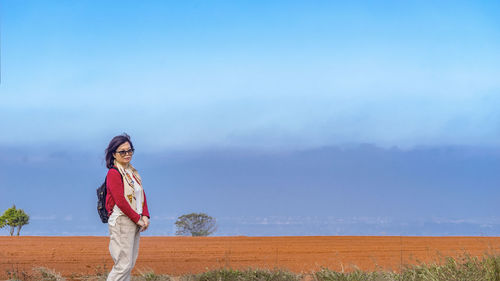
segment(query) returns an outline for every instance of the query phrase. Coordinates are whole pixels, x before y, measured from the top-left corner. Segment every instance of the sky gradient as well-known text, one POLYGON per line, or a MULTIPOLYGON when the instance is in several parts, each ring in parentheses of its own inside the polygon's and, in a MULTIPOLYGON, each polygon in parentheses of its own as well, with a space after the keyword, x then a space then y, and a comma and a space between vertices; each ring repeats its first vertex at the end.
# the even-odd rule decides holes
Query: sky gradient
POLYGON ((158 227, 162 219, 169 224, 151 230, 154 235, 172 234, 172 219, 188 211, 206 211, 226 220, 219 235, 353 235, 357 234, 454 235, 500 235, 500 221, 496 187, 500 181, 500 31, 500 1, 78 1, 4 1, 0 2, 1 30, 0 139, 0 194, 0 212, 15 203, 33 215, 31 234, 106 234, 94 214, 94 190, 104 179, 103 151, 112 137, 126 131, 132 136, 137 152, 134 160, 145 179, 158 227), (66 192, 82 201, 75 205, 48 194, 66 192), (267 225, 271 221, 277 222, 265 229, 248 225, 267 225), (86 179, 74 184, 73 179, 84 174, 86 179), (298 221, 296 229, 282 228, 298 221), (194 195, 200 195, 196 204, 191 201, 194 195), (38 199, 45 198, 52 204, 46 205, 38 199), (68 228, 53 228, 48 222, 68 228))
POLYGON ((0 142, 5 144, 66 142, 71 141, 80 146, 100 144, 111 136, 126 131, 139 136, 151 149, 190 148, 221 146, 280 148, 314 147, 333 144, 368 143, 384 146, 403 146, 444 144, 499 145, 500 67, 500 4, 495 1, 349 1, 187 1, 115 2, 3 1, 2 6, 2 99, 0 106, 2 136, 0 142))

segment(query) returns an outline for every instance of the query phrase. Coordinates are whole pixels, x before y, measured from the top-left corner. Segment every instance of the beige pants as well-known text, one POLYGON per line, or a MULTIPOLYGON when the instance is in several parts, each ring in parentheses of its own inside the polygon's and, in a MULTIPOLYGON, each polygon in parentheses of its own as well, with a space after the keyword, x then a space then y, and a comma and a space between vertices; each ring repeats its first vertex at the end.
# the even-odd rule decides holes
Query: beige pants
POLYGON ((114 261, 114 265, 108 276, 107 281, 130 281, 131 277, 131 272, 135 264, 138 255, 140 235, 139 228, 135 223, 126 216, 119 216, 114 226, 109 225, 110 239, 109 250, 114 261))

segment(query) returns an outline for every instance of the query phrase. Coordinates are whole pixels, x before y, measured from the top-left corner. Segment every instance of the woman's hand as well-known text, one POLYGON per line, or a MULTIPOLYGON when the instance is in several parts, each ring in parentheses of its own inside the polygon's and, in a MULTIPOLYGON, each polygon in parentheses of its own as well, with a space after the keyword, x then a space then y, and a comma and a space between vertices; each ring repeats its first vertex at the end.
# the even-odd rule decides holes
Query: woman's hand
POLYGON ((145 230, 145 228, 147 228, 145 223, 143 219, 142 220, 142 216, 137 223, 137 224, 140 228, 140 230, 141 232, 145 230))
POLYGON ((143 231, 147 230, 148 226, 149 228, 150 223, 149 218, 146 216, 142 216, 140 220, 141 221, 144 223, 144 227, 141 227, 141 231, 143 231))

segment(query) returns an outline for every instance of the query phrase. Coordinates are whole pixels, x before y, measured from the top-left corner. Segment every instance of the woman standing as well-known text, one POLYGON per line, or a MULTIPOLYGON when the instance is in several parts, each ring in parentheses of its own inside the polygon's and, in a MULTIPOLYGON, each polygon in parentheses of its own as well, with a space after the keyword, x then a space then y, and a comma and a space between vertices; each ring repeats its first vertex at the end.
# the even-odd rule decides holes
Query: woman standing
POLYGON ((106 181, 107 190, 106 203, 106 209, 109 215, 108 223, 110 236, 109 250, 114 261, 114 265, 107 279, 108 281, 123 280, 129 281, 131 277, 131 272, 138 256, 140 232, 145 231, 149 226, 149 213, 145 194, 142 185, 141 179, 137 171, 130 163, 134 152, 134 148, 129 136, 126 133, 115 137, 111 140, 106 150, 106 165, 108 169, 106 181))

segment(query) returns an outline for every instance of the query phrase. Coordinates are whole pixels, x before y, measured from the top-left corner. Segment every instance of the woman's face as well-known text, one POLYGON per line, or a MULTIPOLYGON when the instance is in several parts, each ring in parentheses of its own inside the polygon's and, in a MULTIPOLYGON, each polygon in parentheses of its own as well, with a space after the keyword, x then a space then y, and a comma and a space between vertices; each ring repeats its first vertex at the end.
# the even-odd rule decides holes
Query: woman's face
POLYGON ((126 166, 130 163, 134 151, 132 150, 129 142, 125 142, 118 147, 116 151, 113 155, 114 157, 121 165, 126 166))

